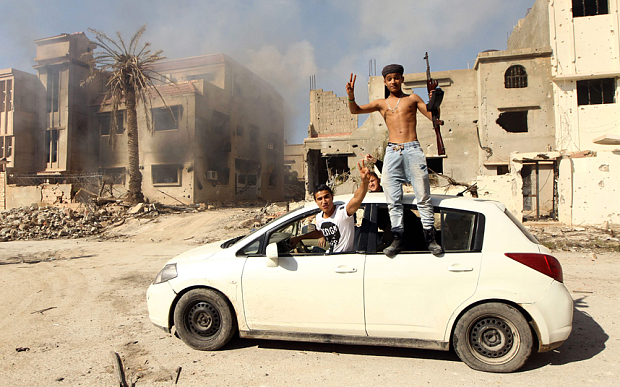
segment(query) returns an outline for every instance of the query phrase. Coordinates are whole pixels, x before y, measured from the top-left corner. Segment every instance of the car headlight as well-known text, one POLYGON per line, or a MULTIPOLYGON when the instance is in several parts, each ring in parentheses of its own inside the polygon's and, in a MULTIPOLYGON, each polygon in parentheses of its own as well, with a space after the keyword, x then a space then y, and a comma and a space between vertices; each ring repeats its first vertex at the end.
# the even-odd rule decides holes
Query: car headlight
POLYGON ((177 277, 177 270, 176 263, 172 264, 169 264, 165 265, 163 269, 159 272, 154 281, 153 284, 157 284, 168 281, 172 279, 177 277))

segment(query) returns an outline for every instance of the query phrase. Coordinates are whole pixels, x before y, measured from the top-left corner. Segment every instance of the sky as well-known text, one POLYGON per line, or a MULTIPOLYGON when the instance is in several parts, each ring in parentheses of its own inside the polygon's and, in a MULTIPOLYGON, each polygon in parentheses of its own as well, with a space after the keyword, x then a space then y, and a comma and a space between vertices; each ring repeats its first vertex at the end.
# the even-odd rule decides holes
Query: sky
POLYGON ((110 35, 120 32, 128 40, 140 26, 147 24, 147 30, 141 41, 151 43, 154 49, 162 49, 165 56, 171 59, 218 53, 226 54, 273 85, 284 98, 286 117, 285 139, 289 144, 304 142, 309 121, 309 76, 316 75, 316 88, 335 92, 339 96, 345 96, 345 85, 351 73, 357 74, 356 99, 360 104, 368 102, 367 84, 370 60, 376 60, 378 76, 383 66, 392 63, 402 63, 406 73, 425 72, 424 52, 429 52, 432 72, 471 68, 478 52, 490 49, 505 50, 508 36, 517 23, 533 5, 536 0, 331 0, 122 0, 90 1, 0 0, 2 19, 0 26, 0 69, 13 68, 34 73, 35 40, 64 33, 85 32, 89 38, 95 39, 88 29, 95 29, 110 35))

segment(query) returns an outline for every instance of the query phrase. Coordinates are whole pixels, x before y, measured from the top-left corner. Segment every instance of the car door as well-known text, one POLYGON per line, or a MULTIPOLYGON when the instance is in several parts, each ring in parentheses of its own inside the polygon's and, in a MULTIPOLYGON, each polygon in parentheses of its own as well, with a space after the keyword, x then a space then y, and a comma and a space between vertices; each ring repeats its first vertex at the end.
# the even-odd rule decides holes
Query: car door
MULTIPOLYGON (((269 259, 263 256, 247 257, 242 276, 243 303, 247 325, 252 330, 260 330, 322 334, 365 335, 363 292, 363 273, 365 254, 356 252, 340 253, 329 255, 319 251, 315 246, 307 246, 307 251, 301 250, 280 253, 277 267, 267 267, 269 259)), ((294 236, 301 235, 304 220, 314 216, 318 210, 311 213, 306 213, 283 227, 279 227, 266 234, 266 241, 277 241, 287 234, 294 236)), ((356 239, 363 239, 360 233, 356 239)))
MULTIPOLYGON (((406 251, 390 258, 381 253, 368 254, 365 269, 365 308, 367 333, 371 337, 408 338, 443 341, 448 321, 455 310, 475 292, 481 265, 482 232, 484 227, 483 215, 474 213, 449 210, 442 210, 436 217, 436 228, 440 228, 438 234, 445 251, 443 255, 435 256, 426 251, 406 251)), ((408 207, 404 211, 412 211, 412 207, 408 207)), ((405 228, 412 226, 405 223, 405 228)), ((419 238, 423 238, 420 232, 419 238)))

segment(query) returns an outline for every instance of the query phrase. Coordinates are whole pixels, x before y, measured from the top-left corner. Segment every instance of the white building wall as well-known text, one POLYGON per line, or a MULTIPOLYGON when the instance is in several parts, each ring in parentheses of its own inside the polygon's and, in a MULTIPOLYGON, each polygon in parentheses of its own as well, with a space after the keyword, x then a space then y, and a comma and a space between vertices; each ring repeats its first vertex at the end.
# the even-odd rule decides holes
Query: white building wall
POLYGON ((549 2, 549 10, 551 43, 554 53, 551 60, 554 91, 556 126, 556 150, 571 152, 586 150, 609 150, 609 146, 594 144, 592 140, 605 134, 620 134, 620 109, 618 92, 620 72, 620 53, 618 0, 609 0, 609 14, 583 17, 573 17, 571 0, 557 0, 549 2), (577 106, 577 81, 583 79, 616 78, 616 92, 615 103, 611 104, 577 106))
POLYGON ((598 152, 592 157, 574 158, 565 157, 561 160, 559 188, 560 192, 559 209, 559 220, 563 223, 575 225, 594 225, 606 228, 620 226, 620 207, 615 199, 620 193, 620 181, 617 177, 620 172, 620 152, 616 151, 598 152))

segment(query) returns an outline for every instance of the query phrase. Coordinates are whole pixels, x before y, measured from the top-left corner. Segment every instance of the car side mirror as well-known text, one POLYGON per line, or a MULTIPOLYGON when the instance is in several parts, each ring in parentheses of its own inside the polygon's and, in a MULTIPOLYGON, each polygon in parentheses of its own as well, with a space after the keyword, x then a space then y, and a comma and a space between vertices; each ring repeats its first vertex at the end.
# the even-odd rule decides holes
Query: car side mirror
POLYGON ((272 243, 267 246, 266 250, 266 254, 267 258, 266 265, 268 267, 277 267, 279 263, 278 250, 278 248, 277 243, 272 243))
POLYGON ((302 235, 316 230, 316 225, 314 224, 310 224, 302 227, 302 235))

